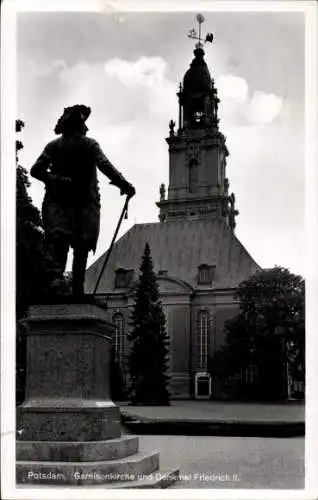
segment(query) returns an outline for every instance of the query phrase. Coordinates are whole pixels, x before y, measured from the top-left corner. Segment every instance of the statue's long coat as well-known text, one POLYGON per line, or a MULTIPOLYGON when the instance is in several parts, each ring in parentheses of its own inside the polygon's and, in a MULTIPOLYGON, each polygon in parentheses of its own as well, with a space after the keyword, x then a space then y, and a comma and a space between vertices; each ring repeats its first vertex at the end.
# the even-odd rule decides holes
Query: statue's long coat
POLYGON ((48 238, 62 237, 66 239, 72 247, 85 242, 88 248, 95 251, 100 228, 100 197, 99 193, 96 167, 108 177, 112 183, 120 187, 124 179, 107 158, 96 141, 81 134, 75 134, 71 136, 63 136, 47 144, 42 153, 31 169, 31 175, 45 183, 46 191, 42 207, 42 215, 45 232, 48 238), (49 182, 48 173, 69 178, 73 181, 67 184, 59 181, 49 182))

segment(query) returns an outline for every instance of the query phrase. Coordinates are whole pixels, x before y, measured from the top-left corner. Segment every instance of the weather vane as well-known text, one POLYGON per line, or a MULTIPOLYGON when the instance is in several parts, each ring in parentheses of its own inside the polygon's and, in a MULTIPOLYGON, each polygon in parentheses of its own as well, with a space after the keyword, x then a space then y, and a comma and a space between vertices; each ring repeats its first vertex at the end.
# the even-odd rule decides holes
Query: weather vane
POLYGON ((207 33, 204 41, 201 37, 201 25, 204 21, 205 20, 203 15, 201 14, 197 14, 196 19, 199 25, 198 32, 197 34, 197 32, 194 28, 189 31, 188 36, 190 38, 198 41, 197 45, 196 43, 196 48, 201 48, 203 47, 203 43, 207 43, 208 42, 212 43, 213 39, 213 34, 211 33, 207 33))

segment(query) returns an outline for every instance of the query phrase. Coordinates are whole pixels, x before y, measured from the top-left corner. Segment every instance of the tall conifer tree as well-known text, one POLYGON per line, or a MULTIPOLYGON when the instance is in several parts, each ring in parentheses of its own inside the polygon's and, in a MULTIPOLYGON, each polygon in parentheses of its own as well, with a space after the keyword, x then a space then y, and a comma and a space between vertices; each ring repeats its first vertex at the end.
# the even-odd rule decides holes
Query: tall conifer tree
POLYGON ((129 366, 131 383, 130 388, 130 400, 132 404, 149 405, 169 405, 169 394, 168 387, 169 377, 167 373, 168 367, 168 349, 169 341, 165 324, 165 317, 162 308, 157 280, 154 270, 149 244, 146 243, 141 265, 139 278, 135 290, 135 304, 132 316, 132 332, 127 336, 131 343, 131 350, 129 358, 129 366))

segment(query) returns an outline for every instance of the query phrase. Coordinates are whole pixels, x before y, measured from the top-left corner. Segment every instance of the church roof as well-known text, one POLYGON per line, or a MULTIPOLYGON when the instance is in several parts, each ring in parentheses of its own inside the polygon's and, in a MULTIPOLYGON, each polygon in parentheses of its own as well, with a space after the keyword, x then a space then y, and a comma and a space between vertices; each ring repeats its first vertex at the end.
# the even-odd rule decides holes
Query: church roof
MULTIPOLYGON (((154 264, 155 271, 166 270, 168 276, 182 280, 186 282, 195 288, 197 284, 198 266, 204 264, 216 266, 212 287, 214 289, 236 288, 239 284, 260 269, 258 265, 223 220, 218 218, 210 220, 189 220, 158 223, 136 224, 116 242, 106 268, 101 279, 97 293, 108 293, 114 291, 115 279, 115 269, 121 268, 138 270, 140 265, 146 241, 149 243, 154 264)), ((92 293, 105 258, 106 252, 87 270, 86 279, 86 293, 92 293)))

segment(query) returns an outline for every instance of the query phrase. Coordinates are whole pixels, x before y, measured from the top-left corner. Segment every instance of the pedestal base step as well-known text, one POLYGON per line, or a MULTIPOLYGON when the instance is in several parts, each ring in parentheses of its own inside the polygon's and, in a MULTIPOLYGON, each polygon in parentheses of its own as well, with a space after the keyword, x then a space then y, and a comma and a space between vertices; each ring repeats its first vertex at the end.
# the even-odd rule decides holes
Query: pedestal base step
POLYGON ((16 441, 16 461, 38 461, 43 462, 47 461, 58 462, 83 462, 107 460, 114 460, 126 457, 138 453, 139 449, 139 440, 137 436, 127 436, 129 435, 105 441, 65 442, 43 441, 16 441))
POLYGON ((150 454, 140 453, 116 460, 84 462, 56 462, 34 461, 17 461, 16 466, 16 477, 17 483, 39 484, 46 485, 52 484, 61 485, 90 485, 103 484, 113 482, 126 482, 137 481, 159 469, 159 453, 150 454))

